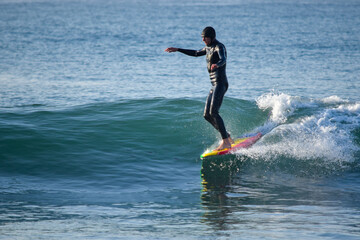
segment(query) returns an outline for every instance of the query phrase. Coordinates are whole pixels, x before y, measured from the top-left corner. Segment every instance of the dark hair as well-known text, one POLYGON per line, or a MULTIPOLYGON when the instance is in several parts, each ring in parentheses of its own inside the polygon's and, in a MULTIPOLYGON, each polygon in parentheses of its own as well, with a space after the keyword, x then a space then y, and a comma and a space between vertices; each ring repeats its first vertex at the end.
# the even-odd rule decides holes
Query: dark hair
POLYGON ((216 38, 216 34, 215 29, 210 26, 209 26, 205 28, 204 28, 201 35, 203 36, 201 37, 208 37, 212 39, 210 40, 214 40, 216 38))

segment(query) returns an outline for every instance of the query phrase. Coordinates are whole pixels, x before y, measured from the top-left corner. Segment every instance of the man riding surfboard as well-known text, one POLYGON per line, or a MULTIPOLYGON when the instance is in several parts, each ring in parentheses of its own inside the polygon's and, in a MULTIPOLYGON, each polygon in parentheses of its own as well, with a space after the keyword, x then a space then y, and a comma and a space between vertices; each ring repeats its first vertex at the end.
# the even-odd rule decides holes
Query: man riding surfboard
POLYGON ((213 27, 206 27, 202 32, 202 39, 206 46, 200 50, 192 50, 170 47, 164 50, 169 53, 178 51, 187 55, 197 57, 206 55, 207 68, 212 86, 206 101, 204 112, 204 118, 221 134, 222 140, 221 144, 217 148, 217 150, 228 148, 230 148, 233 141, 230 136, 230 135, 226 130, 224 122, 219 113, 223 98, 228 88, 228 83, 226 73, 226 62, 227 54, 225 46, 216 39, 216 33, 213 27))

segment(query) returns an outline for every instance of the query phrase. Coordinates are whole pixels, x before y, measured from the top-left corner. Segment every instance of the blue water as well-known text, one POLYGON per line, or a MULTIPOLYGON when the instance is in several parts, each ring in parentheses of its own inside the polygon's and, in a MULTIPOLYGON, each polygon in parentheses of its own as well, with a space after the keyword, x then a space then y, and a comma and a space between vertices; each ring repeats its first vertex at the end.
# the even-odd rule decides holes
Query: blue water
POLYGON ((245 1, 237 0, 214 1, 115 0, 63 1, 0 0, 0 239, 360 239, 360 27, 360 1, 341 1, 245 1), (240 150, 233 155, 202 161, 199 157, 202 152, 218 143, 219 135, 202 117, 204 102, 210 87, 204 58, 192 58, 179 53, 165 54, 164 49, 171 46, 194 49, 202 49, 201 30, 211 24, 217 31, 218 39, 226 45, 228 54, 227 71, 230 86, 220 111, 233 137, 258 130, 269 132, 249 149, 240 150))

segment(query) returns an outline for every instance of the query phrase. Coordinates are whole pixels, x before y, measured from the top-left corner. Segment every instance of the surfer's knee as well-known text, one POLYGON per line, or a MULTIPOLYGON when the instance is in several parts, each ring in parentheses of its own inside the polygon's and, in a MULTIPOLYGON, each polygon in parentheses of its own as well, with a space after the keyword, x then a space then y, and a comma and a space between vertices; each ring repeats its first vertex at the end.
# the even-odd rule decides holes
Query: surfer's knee
POLYGON ((216 119, 220 116, 218 112, 219 111, 213 111, 211 109, 208 115, 210 116, 208 117, 212 119, 216 119))
POLYGON ((211 112, 204 113, 204 117, 207 121, 212 122, 216 122, 219 117, 219 116, 218 112, 214 112, 210 111, 211 112))
POLYGON ((203 117, 208 121, 212 120, 211 119, 211 116, 208 112, 204 112, 203 117))

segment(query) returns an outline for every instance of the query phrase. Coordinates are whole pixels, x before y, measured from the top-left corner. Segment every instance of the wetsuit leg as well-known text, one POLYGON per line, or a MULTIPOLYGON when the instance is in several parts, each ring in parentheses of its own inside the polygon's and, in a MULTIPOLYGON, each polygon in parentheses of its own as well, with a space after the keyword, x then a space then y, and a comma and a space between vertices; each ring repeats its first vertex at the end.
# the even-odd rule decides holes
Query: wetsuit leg
POLYGON ((211 104, 212 100, 213 92, 213 87, 210 91, 206 100, 204 112, 204 117, 215 129, 219 130, 217 126, 213 120, 213 119, 210 115, 211 104))
POLYGON ((229 136, 226 130, 223 120, 219 114, 219 110, 221 106, 223 99, 225 92, 226 94, 227 88, 227 84, 215 84, 212 89, 211 89, 207 98, 205 107, 204 112, 204 118, 210 123, 219 131, 222 137, 222 139, 226 139, 229 136))

